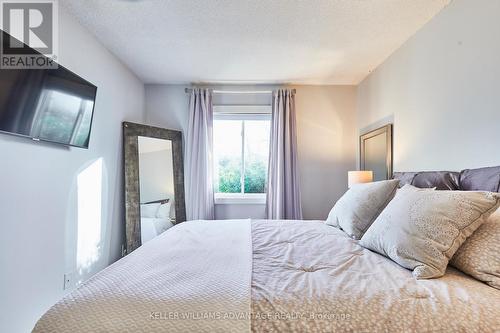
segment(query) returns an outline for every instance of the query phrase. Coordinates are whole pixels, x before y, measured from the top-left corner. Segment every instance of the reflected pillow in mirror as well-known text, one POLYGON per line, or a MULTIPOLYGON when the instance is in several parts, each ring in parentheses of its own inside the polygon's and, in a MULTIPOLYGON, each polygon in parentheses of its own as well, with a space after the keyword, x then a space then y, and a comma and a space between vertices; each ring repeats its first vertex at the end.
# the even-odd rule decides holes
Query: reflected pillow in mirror
POLYGON ((158 209, 156 216, 157 218, 168 219, 170 218, 171 204, 171 203, 169 200, 168 202, 161 204, 159 208, 158 209))
POLYGON ((148 204, 141 204, 140 207, 140 213, 141 217, 154 218, 156 217, 158 210, 160 206, 160 203, 152 203, 148 204))
POLYGON ((326 224, 340 228, 352 238, 356 239, 360 239, 368 228, 374 221, 387 204, 393 197, 400 180, 387 180, 353 185, 337 202, 332 209, 327 219, 326 224))

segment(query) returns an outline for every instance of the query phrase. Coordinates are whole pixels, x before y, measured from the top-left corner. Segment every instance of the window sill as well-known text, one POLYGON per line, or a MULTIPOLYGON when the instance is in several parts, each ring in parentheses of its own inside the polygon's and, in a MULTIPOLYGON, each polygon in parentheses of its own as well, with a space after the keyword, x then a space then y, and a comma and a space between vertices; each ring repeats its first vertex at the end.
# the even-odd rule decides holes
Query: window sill
POLYGON ((260 194, 262 193, 254 194, 240 194, 236 193, 232 194, 222 193, 215 193, 215 204, 266 204, 266 194, 260 194))

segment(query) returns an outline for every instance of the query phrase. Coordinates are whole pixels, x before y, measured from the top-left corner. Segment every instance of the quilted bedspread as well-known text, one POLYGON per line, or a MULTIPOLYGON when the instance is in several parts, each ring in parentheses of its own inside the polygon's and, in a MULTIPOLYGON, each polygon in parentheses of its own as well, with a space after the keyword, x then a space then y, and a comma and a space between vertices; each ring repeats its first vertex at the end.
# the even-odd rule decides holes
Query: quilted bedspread
POLYGON ((158 237, 148 242, 132 253, 97 274, 51 308, 36 324, 34 332, 82 333, 101 332, 250 332, 250 290, 252 261, 250 220, 229 220, 227 221, 193 221, 182 223, 170 229, 158 237))
POLYGON ((34 327, 36 332, 338 332, 500 332, 500 291, 476 280, 452 268, 442 278, 429 280, 416 280, 407 269, 380 255, 365 249, 340 230, 318 221, 304 221, 234 220, 230 221, 196 221, 179 224, 96 275, 50 309, 34 327))

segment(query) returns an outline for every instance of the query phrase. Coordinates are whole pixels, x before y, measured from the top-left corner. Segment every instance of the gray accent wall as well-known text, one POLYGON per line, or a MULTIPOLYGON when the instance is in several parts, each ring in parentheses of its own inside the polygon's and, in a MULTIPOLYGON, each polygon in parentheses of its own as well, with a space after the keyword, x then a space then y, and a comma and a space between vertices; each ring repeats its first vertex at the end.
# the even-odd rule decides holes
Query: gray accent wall
POLYGON ((466 168, 500 165, 500 63, 499 59, 500 53, 500 1, 482 0, 455 0, 438 14, 362 82, 358 87, 357 105, 358 115, 358 129, 361 133, 389 122, 394 122, 394 171, 427 170, 458 170, 466 168))

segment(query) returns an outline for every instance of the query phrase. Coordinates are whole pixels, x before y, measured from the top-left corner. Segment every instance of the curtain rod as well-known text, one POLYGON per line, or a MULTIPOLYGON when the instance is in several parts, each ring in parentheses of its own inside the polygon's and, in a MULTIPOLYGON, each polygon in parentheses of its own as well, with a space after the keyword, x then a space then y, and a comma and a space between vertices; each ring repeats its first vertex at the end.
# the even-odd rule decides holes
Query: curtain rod
MULTIPOLYGON (((274 92, 271 90, 251 91, 243 90, 239 91, 225 90, 213 90, 212 92, 215 94, 270 94, 274 92)), ((185 93, 191 93, 193 89, 191 88, 185 88, 185 93)), ((292 89, 292 93, 296 93, 296 89, 292 89)))

